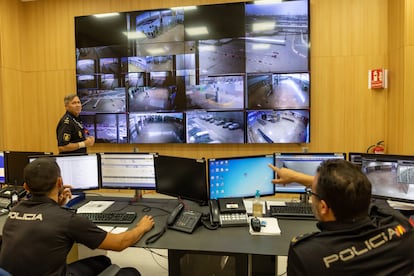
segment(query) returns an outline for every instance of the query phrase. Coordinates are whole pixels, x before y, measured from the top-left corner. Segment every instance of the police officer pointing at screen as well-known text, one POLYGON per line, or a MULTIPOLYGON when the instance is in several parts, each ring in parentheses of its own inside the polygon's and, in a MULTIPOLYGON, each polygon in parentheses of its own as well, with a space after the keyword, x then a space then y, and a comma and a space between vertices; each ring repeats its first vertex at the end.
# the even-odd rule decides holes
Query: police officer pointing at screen
POLYGON ((344 160, 332 159, 323 162, 317 170, 315 177, 285 168, 279 168, 269 165, 277 174, 277 178, 271 181, 276 184, 300 183, 308 187, 308 193, 311 197, 313 211, 318 221, 317 226, 320 231, 301 235, 292 239, 288 254, 287 276, 301 275, 336 275, 414 275, 414 221, 405 217, 399 212, 386 204, 379 204, 371 203, 371 184, 366 176, 353 164, 344 160))
POLYGON ((86 136, 87 132, 82 123, 79 116, 82 110, 82 105, 79 98, 76 94, 71 94, 64 97, 64 103, 66 110, 66 112, 60 120, 57 126, 56 131, 57 136, 59 153, 61 154, 74 153, 87 153, 87 147, 94 146, 95 138, 92 136, 86 136))

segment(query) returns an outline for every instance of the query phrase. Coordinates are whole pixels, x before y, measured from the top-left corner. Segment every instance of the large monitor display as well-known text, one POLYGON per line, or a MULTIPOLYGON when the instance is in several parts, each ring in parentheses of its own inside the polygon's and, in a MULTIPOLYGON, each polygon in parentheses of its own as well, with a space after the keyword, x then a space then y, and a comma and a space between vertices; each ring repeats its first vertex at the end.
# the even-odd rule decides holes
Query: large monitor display
POLYGON ((371 182, 372 186, 372 196, 375 198, 389 199, 389 200, 414 203, 414 156, 381 154, 361 154, 362 170, 371 182))
MULTIPOLYGON (((346 153, 297 153, 279 152, 275 154, 275 166, 279 168, 286 168, 310 175, 315 175, 318 167, 323 161, 330 159, 346 159, 346 153)), ((282 193, 305 194, 306 192, 306 187, 298 183, 292 183, 287 185, 275 184, 275 193, 282 193)))
POLYGON ((273 154, 267 154, 265 155, 247 156, 222 158, 208 159, 208 181, 210 193, 210 199, 216 199, 226 197, 254 197, 258 189, 261 195, 274 195, 274 184, 271 182, 274 177, 274 172, 268 166, 268 164, 274 164, 274 158, 273 154))
POLYGON ((112 153, 100 153, 101 178, 102 188, 125 189, 136 189, 155 190, 155 178, 154 155, 153 153, 126 153, 128 152, 112 153))
POLYGON ((208 198, 208 191, 206 171, 207 167, 205 159, 198 159, 160 155, 156 155, 154 160, 155 162, 156 189, 158 193, 174 196, 179 198, 191 200, 197 202, 201 205, 207 204, 208 198))
MULTIPOLYGON (((90 121, 96 124, 97 143, 238 143, 310 143, 310 81, 309 0, 276 1, 243 2, 158 9, 117 13, 111 17, 83 16, 75 17, 76 63, 77 92, 83 104, 83 115, 98 117, 90 121), (111 124, 110 128, 123 128, 119 131, 111 130, 112 137, 104 137, 100 131, 101 113, 119 115, 126 118, 129 124, 111 124), (168 113, 181 114, 167 130, 162 123, 145 124, 145 118, 171 117, 168 113), (208 122, 199 116, 200 112, 209 114, 215 118, 208 122), (128 135, 120 140, 119 133, 128 135)), ((113 120, 105 117, 104 122, 113 120)))

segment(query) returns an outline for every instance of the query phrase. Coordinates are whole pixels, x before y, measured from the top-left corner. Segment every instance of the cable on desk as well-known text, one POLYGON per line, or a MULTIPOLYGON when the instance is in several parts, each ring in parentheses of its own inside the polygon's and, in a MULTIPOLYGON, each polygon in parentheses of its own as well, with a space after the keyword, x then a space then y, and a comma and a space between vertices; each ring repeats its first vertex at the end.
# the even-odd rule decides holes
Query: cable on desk
POLYGON ((135 206, 140 206, 145 207, 142 210, 142 212, 149 212, 153 209, 157 209, 165 212, 168 214, 172 212, 171 211, 158 207, 153 207, 143 204, 137 204, 135 203, 130 205, 135 206))
POLYGON ((155 234, 154 234, 146 239, 145 244, 149 244, 153 243, 159 239, 166 231, 166 227, 163 227, 161 231, 155 234))
POLYGON ((168 272, 168 267, 166 267, 159 262, 154 256, 155 255, 156 255, 167 260, 168 262, 168 255, 163 255, 149 248, 143 248, 146 250, 150 252, 151 256, 155 263, 157 263, 157 265, 163 269, 168 272))
POLYGON ((200 221, 204 227, 208 229, 209 230, 215 230, 219 228, 219 224, 212 224, 210 220, 210 214, 202 214, 201 220, 200 221))

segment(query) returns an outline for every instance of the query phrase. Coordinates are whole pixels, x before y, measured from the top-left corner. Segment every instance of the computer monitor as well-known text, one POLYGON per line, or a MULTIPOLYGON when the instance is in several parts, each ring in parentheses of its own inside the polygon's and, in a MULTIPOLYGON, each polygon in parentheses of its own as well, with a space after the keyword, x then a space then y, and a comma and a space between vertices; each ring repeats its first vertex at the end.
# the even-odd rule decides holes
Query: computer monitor
POLYGON ((371 182, 372 186, 372 197, 390 200, 394 201, 414 203, 414 156, 402 155, 376 154, 362 154, 362 171, 368 178, 371 182))
POLYGON ((362 154, 364 153, 358 152, 350 152, 349 151, 347 160, 360 168, 361 168, 362 164, 362 154))
POLYGON ((29 156, 38 155, 49 155, 53 154, 48 152, 32 151, 4 151, 5 183, 7 184, 21 186, 23 185, 24 181, 23 171, 25 167, 29 162, 29 156))
POLYGON ((155 178, 154 157, 154 153, 146 153, 136 152, 130 153, 126 152, 112 153, 100 153, 101 167, 101 178, 102 188, 125 189, 132 189, 155 190, 155 178))
POLYGON ((2 151, 0 151, 0 184, 5 184, 5 167, 4 156, 4 152, 2 151))
POLYGON ((154 159, 155 163, 156 189, 158 193, 174 196, 179 198, 186 199, 197 202, 201 205, 206 205, 209 199, 208 194, 207 180, 206 171, 207 167, 205 159, 198 159, 172 156, 156 155, 154 159))
MULTIPOLYGON (((310 175, 315 175, 318 167, 323 161, 330 159, 346 159, 346 153, 295 153, 279 152, 275 154, 275 166, 279 168, 287 168, 303 173, 310 175)), ((275 184, 275 194, 281 193, 306 194, 306 187, 298 183, 293 183, 285 185, 275 184)))
MULTIPOLYGON (((99 189, 100 185, 99 170, 99 160, 97 154, 86 154, 78 155, 66 154, 64 155, 51 155, 46 157, 50 158, 54 158, 59 167, 61 171, 61 175, 64 185, 71 185, 71 191, 78 191, 99 189)), ((40 158, 43 156, 30 156, 30 162, 31 162, 38 158, 40 158)))
POLYGON ((268 164, 274 164, 274 158, 273 154, 264 154, 262 155, 218 158, 208 159, 208 180, 210 195, 210 199, 241 197, 254 197, 258 189, 261 195, 274 195, 274 184, 271 182, 274 177, 274 171, 268 167, 268 164))

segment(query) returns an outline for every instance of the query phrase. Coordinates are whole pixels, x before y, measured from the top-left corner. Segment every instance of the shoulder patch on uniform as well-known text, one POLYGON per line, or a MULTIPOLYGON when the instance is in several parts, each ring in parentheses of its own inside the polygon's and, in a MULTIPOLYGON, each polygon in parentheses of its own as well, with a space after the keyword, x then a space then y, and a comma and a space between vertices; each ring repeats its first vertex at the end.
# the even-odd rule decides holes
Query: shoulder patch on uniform
POLYGON ((303 234, 293 237, 291 241, 292 245, 294 245, 313 236, 319 233, 320 232, 310 232, 312 233, 307 233, 303 234))
POLYGON ((72 136, 68 133, 64 133, 63 136, 64 141, 68 142, 69 140, 70 142, 71 137, 72 136))
POLYGON ((63 123, 65 124, 69 124, 69 117, 67 117, 65 118, 63 123))

